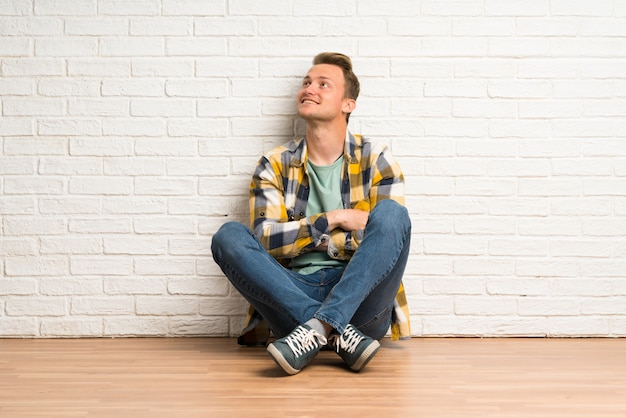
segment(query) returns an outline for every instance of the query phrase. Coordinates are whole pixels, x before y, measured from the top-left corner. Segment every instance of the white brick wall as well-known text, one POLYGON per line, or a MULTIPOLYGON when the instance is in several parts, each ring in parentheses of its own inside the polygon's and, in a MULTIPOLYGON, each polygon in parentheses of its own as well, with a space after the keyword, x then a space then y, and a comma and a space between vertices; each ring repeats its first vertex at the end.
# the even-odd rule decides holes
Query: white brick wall
POLYGON ((413 334, 432 336, 626 336, 626 0, 431 0, 384 2, 368 0, 259 2, 250 0, 4 0, 0 6, 0 337, 237 335, 247 306, 211 260, 211 236, 225 220, 247 221, 246 187, 259 153, 303 130, 295 115, 293 97, 313 55, 326 49, 351 54, 364 87, 350 129, 389 143, 406 171, 407 201, 413 221, 412 251, 405 281, 413 316, 413 334))

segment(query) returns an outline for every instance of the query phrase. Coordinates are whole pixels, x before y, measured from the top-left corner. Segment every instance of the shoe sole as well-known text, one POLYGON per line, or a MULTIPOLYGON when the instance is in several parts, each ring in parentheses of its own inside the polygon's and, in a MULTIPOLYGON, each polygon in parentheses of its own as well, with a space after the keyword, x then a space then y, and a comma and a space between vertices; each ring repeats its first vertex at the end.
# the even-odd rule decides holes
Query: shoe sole
POLYGON ((364 368, 375 355, 380 348, 380 344, 378 341, 374 340, 364 351, 357 360, 350 368, 352 371, 359 372, 364 368))
POLYGON ((281 367, 286 373, 290 375, 295 375, 301 371, 292 367, 279 350, 275 347, 273 343, 266 348, 268 352, 277 365, 281 367))

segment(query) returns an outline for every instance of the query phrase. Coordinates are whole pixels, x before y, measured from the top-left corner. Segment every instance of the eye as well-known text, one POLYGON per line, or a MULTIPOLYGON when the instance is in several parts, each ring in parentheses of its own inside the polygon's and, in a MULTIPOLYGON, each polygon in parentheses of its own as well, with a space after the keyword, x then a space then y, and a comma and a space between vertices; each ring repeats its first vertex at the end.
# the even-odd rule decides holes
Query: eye
POLYGON ((305 87, 309 86, 311 83, 310 81, 306 80, 302 82, 302 86, 305 87))
POLYGON ((320 87, 325 88, 329 87, 329 84, 326 82, 321 82, 320 85, 320 87))

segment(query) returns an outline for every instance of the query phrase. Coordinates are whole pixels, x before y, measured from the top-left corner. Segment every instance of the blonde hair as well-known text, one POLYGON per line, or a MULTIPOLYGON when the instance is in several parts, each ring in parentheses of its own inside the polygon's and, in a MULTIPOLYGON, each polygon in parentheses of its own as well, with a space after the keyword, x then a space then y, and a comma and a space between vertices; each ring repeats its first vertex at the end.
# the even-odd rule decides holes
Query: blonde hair
MULTIPOLYGON (((355 100, 357 99, 360 92, 360 83, 352 68, 352 62, 350 58, 343 54, 335 52, 323 52, 316 55, 313 60, 313 65, 324 64, 334 65, 341 68, 344 76, 344 81, 345 87, 344 98, 349 98, 355 100)), ((346 121, 348 121, 350 115, 349 112, 346 116, 346 121)))

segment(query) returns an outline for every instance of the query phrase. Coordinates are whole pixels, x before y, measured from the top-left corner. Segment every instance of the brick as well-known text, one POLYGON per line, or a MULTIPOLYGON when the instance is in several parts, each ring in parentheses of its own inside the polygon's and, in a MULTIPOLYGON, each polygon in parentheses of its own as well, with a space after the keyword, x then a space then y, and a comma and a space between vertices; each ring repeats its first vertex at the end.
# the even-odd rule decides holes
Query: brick
POLYGON ((35 43, 35 56, 48 57, 90 57, 98 55, 98 47, 97 40, 95 39, 76 37, 62 37, 64 38, 52 39, 38 39, 35 43))
POLYGON ((569 241, 555 240, 550 242, 550 252, 552 256, 559 257, 592 257, 607 258, 611 256, 613 247, 611 243, 598 241, 583 240, 569 241))
POLYGON ((554 217, 546 219, 520 219, 518 222, 518 231, 521 236, 579 236, 582 231, 582 226, 580 221, 576 219, 572 219, 565 217, 554 217))
MULTIPOLYGON (((543 296, 549 293, 549 285, 548 281, 539 279, 540 280, 515 277, 510 277, 488 278, 486 287, 489 294, 496 295, 520 296, 524 297, 535 296, 543 296)), ((518 297, 518 314, 520 314, 519 305, 524 299, 518 297)))
POLYGON ((230 162, 223 158, 214 158, 206 157, 201 159, 189 159, 185 158, 175 159, 169 159, 166 164, 167 166, 167 174, 173 176, 187 175, 208 176, 222 176, 227 174, 230 170, 230 162))
POLYGON ((67 35, 82 36, 122 36, 128 34, 128 21, 125 19, 117 19, 113 18, 107 19, 73 19, 69 18, 64 20, 65 24, 65 32, 67 35))
POLYGON ((168 275, 172 274, 183 275, 189 275, 194 273, 195 269, 195 264, 194 260, 187 258, 176 258, 168 259, 158 258, 136 257, 134 261, 134 273, 140 275, 168 275))
POLYGON ((4 236, 20 236, 43 235, 59 235, 67 233, 67 223, 64 219, 44 217, 40 216, 36 217, 13 216, 11 217, 6 217, 3 221, 4 236))
POLYGON ((148 17, 150 18, 130 18, 130 29, 129 34, 132 36, 181 36, 190 35, 192 32, 192 20, 186 17, 176 18, 163 17, 165 18, 148 17))
POLYGON ((166 15, 202 16, 208 16, 213 15, 218 16, 222 16, 226 14, 226 8, 225 10, 226 3, 222 0, 164 0, 163 5, 163 14, 166 15))
POLYGON ((517 303, 515 299, 506 297, 490 297, 490 298, 478 296, 458 296, 454 298, 454 313, 458 315, 478 315, 485 316, 496 315, 500 316, 511 315, 515 313, 517 309, 517 303))
MULTIPOLYGON (((226 137, 228 134, 228 119, 217 118, 215 119, 169 119, 167 126, 167 131, 170 136, 175 137, 226 137)), ((242 134, 233 132, 237 135, 241 135, 242 134)))
MULTIPOLYGON (((233 58, 229 57, 209 58, 199 57, 195 62, 195 73, 197 77, 223 77, 224 74, 229 74, 231 78, 246 77, 255 77, 259 72, 259 65, 257 59, 242 57, 233 58)), ((210 81, 215 82, 215 80, 210 81)))
MULTIPOLYGON (((72 275, 99 275, 122 276, 129 275, 132 271, 132 259, 128 257, 118 256, 83 256, 78 255, 72 256, 70 268, 72 275)), ((103 306, 105 303, 106 299, 102 299, 103 306)))
POLYGON ((140 57, 163 56, 165 49, 165 40, 159 37, 111 38, 103 37, 99 39, 99 52, 102 57, 140 57))
POLYGON ((474 276, 509 276, 515 273, 515 261, 493 258, 479 258, 473 257, 470 259, 459 259, 454 261, 454 272, 459 276, 465 276, 469 275, 474 276))
MULTIPOLYGON (((169 80, 166 85, 165 89, 167 96, 180 97, 185 97, 196 98, 200 97, 205 98, 223 98, 227 97, 228 91, 228 83, 223 80, 204 80, 193 79, 189 80, 169 80)), ((248 114, 243 108, 242 113, 248 114)))
POLYGON ((102 129, 105 136, 127 136, 150 137, 160 137, 165 136, 166 126, 164 119, 138 118, 116 118, 114 119, 104 119, 102 129))
POLYGON ((454 0, 424 0, 421 4, 422 12, 424 15, 443 16, 480 16, 484 14, 485 9, 483 1, 473 0, 461 1, 461 2, 454 0))
POLYGON ((120 59, 88 58, 68 58, 67 69, 68 75, 72 76, 87 77, 125 77, 130 75, 131 69, 130 60, 120 59))
MULTIPOLYGON (((168 212, 172 214, 184 215, 188 214, 192 214, 210 216, 214 216, 227 215, 230 208, 230 198, 214 197, 210 199, 184 198, 170 199, 168 203, 168 212)), ((213 179, 205 181, 206 185, 199 184, 199 195, 213 195, 216 191, 214 186, 216 181, 213 179)), ((233 190, 231 182, 227 182, 226 190, 232 194, 241 195, 246 194, 249 181, 241 184, 240 192, 233 190)))
POLYGON ((578 273, 578 265, 569 261, 535 260, 517 260, 515 267, 515 273, 519 276, 542 277, 576 277, 578 273))
POLYGON ((459 218, 454 220, 454 229, 456 233, 464 235, 478 235, 482 234, 497 235, 513 235, 516 231, 516 226, 510 219, 494 218, 475 218, 459 218))
POLYGON ((167 289, 167 279, 162 277, 143 277, 125 276, 123 277, 108 277, 104 279, 104 293, 112 295, 162 295, 166 293, 167 289))
POLYGON ((52 97, 93 97, 99 95, 100 85, 100 81, 87 79, 80 79, 74 78, 65 80, 46 78, 44 78, 38 81, 37 90, 40 95, 52 97))
POLYGON ((474 60, 463 60, 454 64, 454 74, 455 78, 490 79, 498 78, 507 79, 514 77, 516 73, 519 73, 511 62, 500 59, 484 59, 477 62, 474 60))
POLYGON ((221 316, 198 319, 191 318, 187 319, 174 319, 170 321, 170 332, 175 335, 196 336, 229 336, 229 324, 228 317, 221 316))
POLYGON ((136 176, 161 175, 165 175, 165 161, 159 158, 141 157, 132 157, 128 158, 124 157, 120 158, 114 157, 104 159, 104 174, 109 175, 131 175, 136 176))
POLYGON ((4 236, 0 243, 0 256, 4 257, 11 256, 19 256, 36 255, 38 252, 38 240, 35 238, 21 237, 15 238, 4 236))
POLYGON ((166 212, 167 208, 167 203, 165 198, 157 197, 134 197, 136 196, 123 197, 107 196, 103 202, 103 212, 110 214, 162 214, 166 212))
POLYGON ((0 317, 0 336, 5 337, 35 337, 39 335, 39 324, 37 318, 22 318, 0 317))
POLYGON ((90 98, 83 98, 79 99, 72 99, 69 101, 68 112, 70 115, 85 116, 129 116, 129 101, 126 99, 104 99, 100 98, 96 99, 90 98))
POLYGON ((135 16, 154 16, 159 15, 161 3, 159 0, 134 0, 130 2, 126 0, 98 0, 98 12, 103 15, 124 16, 128 15, 135 16))
POLYGON ((128 316, 126 317, 109 317, 104 319, 104 334, 108 336, 168 336, 168 323, 159 317, 153 318, 140 318, 133 316, 128 316))
POLYGON ((154 177, 141 177, 135 179, 134 188, 135 194, 140 195, 178 196, 183 195, 192 195, 195 189, 195 183, 193 179, 181 179, 154 177))
POLYGON ((542 17, 534 18, 517 19, 516 24, 516 34, 520 36, 576 36, 578 33, 578 20, 574 18, 560 18, 552 16, 543 18, 542 17))
POLYGON ((119 255, 152 255, 167 254, 167 241, 160 238, 150 237, 124 236, 122 237, 104 237, 103 241, 104 245, 104 254, 119 255))
POLYGON ((102 294, 102 280, 98 278, 91 278, 87 279, 83 278, 65 278, 48 278, 45 280, 41 280, 39 286, 39 293, 48 296, 58 296, 93 295, 102 294))
MULTIPOLYGON (((246 99, 227 99, 215 98, 217 99, 198 100, 197 105, 197 113, 198 117, 236 117, 242 114, 254 116, 261 116, 261 105, 264 106, 264 114, 286 114, 281 112, 271 111, 269 112, 265 111, 268 101, 265 101, 261 104, 258 100, 246 99)), ((213 90, 207 90, 205 94, 200 91, 199 95, 207 97, 218 94, 213 90)), ((285 107, 291 112, 293 111, 293 102, 291 99, 285 107)), ((191 92, 187 93, 182 91, 177 94, 191 94, 191 92)), ((217 141, 211 141, 208 143, 212 144, 217 141)), ((238 144, 232 144, 233 147, 238 144)))
POLYGON ((169 297, 149 296, 138 296, 136 299, 136 315, 156 315, 163 316, 186 315, 198 314, 199 299, 168 296, 169 297))
POLYGON ((95 175, 102 174, 102 167, 101 160, 94 158, 78 158, 56 157, 53 156, 49 157, 42 157, 39 162, 38 174, 51 175, 95 175))
POLYGON ((102 253, 103 244, 102 243, 102 238, 97 236, 91 237, 74 237, 57 236, 53 237, 41 237, 40 252, 44 254, 98 254, 102 253))
POLYGON ((37 130, 40 135, 49 136, 99 136, 102 132, 102 128, 100 120, 94 119, 71 119, 62 119, 50 120, 40 119, 38 122, 38 128, 37 130))
POLYGON ((97 217, 99 218, 88 219, 72 218, 69 222, 69 228, 70 232, 78 233, 101 234, 111 233, 126 234, 131 232, 131 224, 129 219, 125 218, 107 218, 97 217))
POLYGON ((593 298, 591 299, 583 299, 581 306, 581 313, 584 315, 618 315, 624 312, 624 299, 620 298, 616 298, 602 299, 593 298))
POLYGON ((424 254, 465 255, 474 255, 474 256, 486 254, 486 240, 482 239, 454 236, 456 237, 425 237, 423 249, 424 254))
POLYGON ((161 117, 165 118, 172 117, 193 117, 195 113, 195 104, 192 100, 182 99, 184 100, 170 99, 132 99, 130 109, 131 116, 148 117, 161 117))
POLYGON ((580 317, 580 315, 574 315, 576 316, 558 317, 552 317, 548 318, 549 330, 549 336, 554 337, 569 336, 588 337, 608 335, 610 328, 610 319, 605 317, 580 317))
POLYGON ((47 197, 39 199, 39 212, 43 214, 99 214, 102 210, 102 200, 97 197, 93 198, 77 197, 47 197))
POLYGON ((104 316, 127 315, 132 313, 134 308, 133 299, 132 297, 117 296, 99 297, 81 297, 79 296, 72 299, 71 311, 72 315, 92 315, 104 316))
POLYGON ((37 292, 37 283, 33 278, 26 279, 13 278, 9 279, 0 279, 0 295, 5 296, 20 296, 35 295, 37 292))
POLYGON ((519 216, 548 216, 550 212, 549 202, 547 202, 543 199, 531 199, 516 198, 512 199, 499 199, 493 202, 489 206, 489 215, 502 216, 510 215, 519 216))
POLYGON ((164 217, 156 216, 151 217, 136 217, 133 224, 135 232, 141 234, 193 234, 197 232, 197 227, 195 219, 182 216, 177 217, 171 216, 164 217))
POLYGON ((0 215, 31 215, 35 214, 36 210, 36 205, 35 200, 31 197, 9 196, 3 196, 0 200, 0 215))
POLYGON ((485 15, 490 16, 511 16, 520 17, 545 16, 549 14, 549 2, 546 0, 534 0, 522 2, 515 0, 486 0, 485 5, 485 15))
POLYGON ((62 297, 39 297, 35 298, 19 297, 12 297, 6 299, 6 314, 9 316, 62 316, 66 315, 68 308, 68 303, 66 298, 62 297))
POLYGON ((133 189, 132 178, 128 177, 117 177, 95 176, 89 177, 74 177, 69 180, 69 194, 92 195, 127 195, 131 193, 133 189))
POLYGON ((41 323, 41 336, 46 337, 101 337, 103 334, 103 328, 102 319, 76 319, 65 318, 61 319, 44 319, 41 323))
POLYGON ((165 56, 210 56, 223 55, 227 54, 228 48, 226 40, 218 38, 194 38, 175 37, 166 39, 165 56))
POLYGON ((228 296, 229 289, 230 289, 228 280, 224 279, 217 280, 195 279, 170 279, 168 282, 168 293, 175 295, 191 295, 214 296, 228 296))
POLYGON ((61 76, 65 75, 65 63, 62 59, 54 58, 8 58, 2 60, 2 72, 4 76, 61 76))
POLYGON ((592 4, 583 0, 552 0, 550 3, 550 11, 553 16, 608 16, 612 15, 613 9, 612 4, 613 2, 609 0, 599 0, 592 4))
POLYGON ((161 80, 125 79, 106 79, 102 81, 102 96, 109 96, 137 97, 159 97, 164 96, 164 88, 165 82, 161 80))
POLYGON ((10 37, 0 36, 0 56, 7 57, 26 57, 31 55, 32 43, 30 39, 24 38, 14 38, 10 37))
POLYGON ((50 1, 40 0, 34 0, 34 12, 38 15, 69 15, 92 16, 96 14, 97 10, 97 0, 76 0, 71 3, 67 3, 59 0, 50 1))
MULTIPOLYGON (((192 59, 170 58, 143 58, 139 58, 133 59, 132 66, 132 75, 138 77, 192 77, 194 74, 194 63, 192 59)), ((162 53, 158 55, 163 55, 162 53)))
POLYGON ((582 190, 581 183, 576 179, 551 179, 527 179, 521 179, 519 182, 519 196, 558 196, 562 197, 573 196, 579 196, 582 190))

